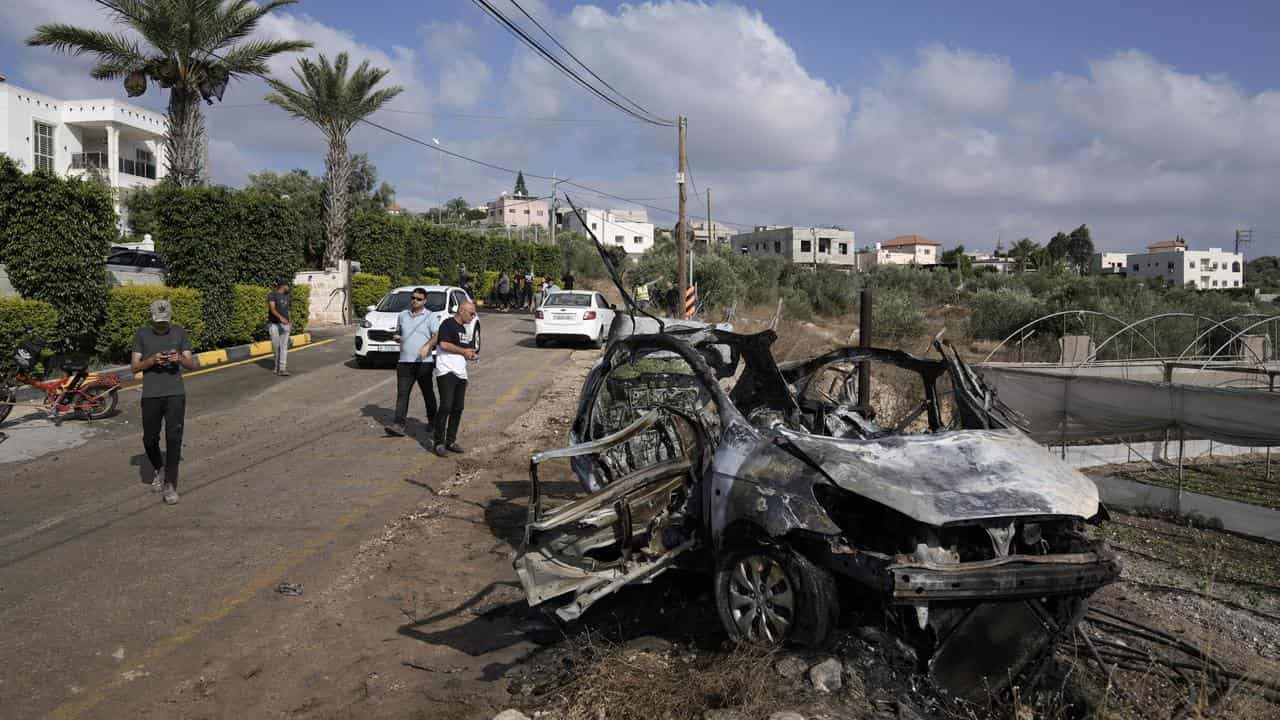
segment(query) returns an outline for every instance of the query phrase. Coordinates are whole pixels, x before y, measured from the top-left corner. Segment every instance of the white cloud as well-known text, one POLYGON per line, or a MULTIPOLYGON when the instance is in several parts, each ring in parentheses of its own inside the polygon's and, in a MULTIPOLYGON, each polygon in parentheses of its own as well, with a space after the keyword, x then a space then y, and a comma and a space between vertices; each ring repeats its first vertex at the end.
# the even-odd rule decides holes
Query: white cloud
POLYGON ((945 111, 958 113, 989 114, 1001 112, 1006 108, 1015 84, 1014 72, 1007 60, 987 55, 936 45, 922 51, 921 60, 910 76, 911 85, 925 99, 945 111))
POLYGON ((460 110, 472 110, 480 104, 489 88, 492 72, 487 64, 471 50, 477 46, 476 33, 468 26, 459 22, 447 23, 431 23, 421 29, 428 56, 434 64, 440 68, 436 91, 439 102, 442 107, 460 110))

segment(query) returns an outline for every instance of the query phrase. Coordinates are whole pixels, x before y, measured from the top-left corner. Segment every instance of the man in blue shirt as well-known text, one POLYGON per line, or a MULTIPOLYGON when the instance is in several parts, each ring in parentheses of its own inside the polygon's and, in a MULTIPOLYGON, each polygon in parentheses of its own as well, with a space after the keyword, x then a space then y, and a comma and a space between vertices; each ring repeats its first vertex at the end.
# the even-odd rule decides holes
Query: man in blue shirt
POLYGON ((400 312, 397 319, 397 329, 394 337, 400 344, 400 353, 397 365, 397 397, 395 413, 391 424, 386 427, 386 433, 397 436, 404 436, 410 397, 414 384, 418 385, 424 398, 427 424, 430 429, 437 411, 437 401, 433 386, 435 363, 429 343, 439 326, 439 320, 433 321, 433 314, 426 309, 427 291, 420 287, 412 290, 410 308, 400 312))

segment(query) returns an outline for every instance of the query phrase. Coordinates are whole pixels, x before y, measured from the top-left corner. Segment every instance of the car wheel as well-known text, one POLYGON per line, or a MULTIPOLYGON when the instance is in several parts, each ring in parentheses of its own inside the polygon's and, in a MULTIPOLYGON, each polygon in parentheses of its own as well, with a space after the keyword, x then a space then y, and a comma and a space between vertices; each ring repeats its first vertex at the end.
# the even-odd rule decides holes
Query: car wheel
POLYGON ((754 545, 726 553, 717 564, 714 582, 714 591, 718 614, 727 633, 737 642, 766 647, 778 647, 789 644, 815 646, 822 644, 835 626, 839 612, 837 589, 832 575, 790 548, 754 545))
POLYGON ((357 368, 366 369, 372 366, 372 361, 368 355, 356 355, 355 358, 357 368))
POLYGON ((546 343, 546 339, 541 336, 535 336, 535 346, 539 348, 545 347, 546 343))
POLYGON ((602 325, 599 330, 596 337, 591 344, 594 349, 600 349, 604 346, 606 338, 606 331, 603 325, 602 325))

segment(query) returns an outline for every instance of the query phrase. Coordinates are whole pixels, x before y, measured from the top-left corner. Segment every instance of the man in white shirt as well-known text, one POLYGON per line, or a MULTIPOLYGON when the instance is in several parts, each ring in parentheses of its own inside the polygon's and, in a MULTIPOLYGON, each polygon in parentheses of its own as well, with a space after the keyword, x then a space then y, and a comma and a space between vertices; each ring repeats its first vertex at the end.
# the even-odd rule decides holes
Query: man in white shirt
POLYGON ((429 345, 436 329, 432 321, 432 314, 426 309, 427 291, 419 287, 411 292, 410 307, 400 312, 397 318, 397 329, 394 337, 400 344, 401 349, 397 367, 397 396, 395 414, 391 424, 386 426, 386 433, 399 436, 405 435, 408 408, 413 386, 417 384, 424 398, 427 425, 431 426, 437 413, 437 403, 433 385, 434 362, 429 345))
POLYGON ((465 395, 468 382, 467 363, 476 359, 478 353, 475 347, 475 330, 469 335, 465 328, 476 315, 474 302, 466 301, 460 305, 455 315, 442 322, 434 339, 437 348, 435 374, 440 394, 439 406, 433 425, 433 444, 435 453, 443 458, 447 452, 462 453, 463 449, 456 441, 465 402, 465 395))

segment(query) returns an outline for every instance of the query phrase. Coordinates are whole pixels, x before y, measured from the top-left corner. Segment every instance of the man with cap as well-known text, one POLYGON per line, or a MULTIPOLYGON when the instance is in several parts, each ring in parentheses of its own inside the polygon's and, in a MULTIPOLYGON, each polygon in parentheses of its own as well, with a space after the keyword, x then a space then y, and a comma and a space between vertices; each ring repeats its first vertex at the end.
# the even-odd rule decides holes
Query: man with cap
POLYGON ((172 324, 172 308, 169 300, 162 299, 154 301, 150 308, 151 323, 138 329, 134 335, 131 358, 131 371, 144 373, 141 403, 144 447, 147 458, 143 461, 143 481, 150 484, 153 492, 162 492, 165 504, 176 504, 179 500, 177 487, 185 413, 185 390, 181 375, 183 369, 191 370, 197 367, 191 351, 191 343, 187 332, 182 328, 172 324), (165 449, 163 455, 160 448, 160 433, 163 425, 165 440, 165 449))
POLYGON ((289 284, 285 279, 276 280, 274 288, 267 296, 268 313, 267 322, 268 333, 271 340, 274 359, 274 373, 278 376, 289 376, 287 369, 287 356, 289 347, 291 330, 290 313, 291 296, 289 284))

